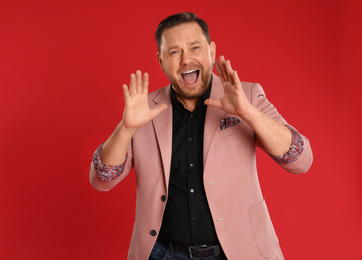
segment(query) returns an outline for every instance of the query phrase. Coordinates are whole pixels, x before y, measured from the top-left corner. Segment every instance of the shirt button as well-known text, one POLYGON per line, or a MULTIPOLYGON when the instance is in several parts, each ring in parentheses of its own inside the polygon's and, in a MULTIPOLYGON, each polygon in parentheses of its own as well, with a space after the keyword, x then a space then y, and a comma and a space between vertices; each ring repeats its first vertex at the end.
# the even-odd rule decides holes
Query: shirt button
POLYGON ((194 167, 194 164, 192 163, 191 162, 190 167, 194 167))
POLYGON ((193 114, 191 114, 190 117, 193 118, 193 114))
POLYGON ((162 201, 166 201, 166 196, 164 195, 162 195, 161 198, 162 201))
POLYGON ((194 193, 194 189, 190 189, 190 192, 193 193, 194 193))
POLYGON ((191 142, 192 140, 192 138, 187 139, 191 142))
POLYGON ((197 219, 194 217, 192 217, 192 220, 195 221, 197 219))
POLYGON ((151 236, 156 236, 157 234, 156 230, 151 230, 150 232, 151 236))

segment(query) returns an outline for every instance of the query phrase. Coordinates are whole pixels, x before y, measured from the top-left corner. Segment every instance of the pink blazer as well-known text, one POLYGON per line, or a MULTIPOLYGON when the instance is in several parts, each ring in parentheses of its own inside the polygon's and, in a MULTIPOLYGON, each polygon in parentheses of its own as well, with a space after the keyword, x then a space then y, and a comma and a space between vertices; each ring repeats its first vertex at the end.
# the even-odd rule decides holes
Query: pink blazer
MULTIPOLYGON (((220 121, 226 117, 233 117, 214 107, 208 107, 205 122, 203 163, 204 161, 204 186, 218 238, 228 259, 235 260, 245 259, 247 260, 284 259, 260 188, 257 174, 255 152, 256 148, 253 130, 244 122, 224 130, 220 130, 220 121)), ((147 260, 155 242, 160 229, 166 202, 161 199, 163 195, 167 196, 171 161, 172 135, 172 106, 170 96, 170 86, 157 90, 149 95, 149 104, 151 109, 164 102, 169 108, 143 127, 137 130, 128 149, 128 157, 122 175, 116 179, 109 182, 102 182, 99 178, 92 162, 90 169, 90 181, 97 190, 106 191, 112 188, 128 175, 132 167, 135 167, 137 182, 137 197, 135 222, 128 256, 128 260, 147 260)), ((283 124, 287 124, 271 103, 266 98, 263 90, 259 84, 248 83, 244 82, 243 87, 246 95, 251 103, 267 115, 283 124)), ((309 142, 303 135, 304 149, 300 156, 295 162, 288 164, 279 165, 291 173, 304 173, 310 168, 313 158, 309 142)), ((219 99, 224 96, 223 87, 219 78, 213 74, 213 83, 210 98, 219 99)))

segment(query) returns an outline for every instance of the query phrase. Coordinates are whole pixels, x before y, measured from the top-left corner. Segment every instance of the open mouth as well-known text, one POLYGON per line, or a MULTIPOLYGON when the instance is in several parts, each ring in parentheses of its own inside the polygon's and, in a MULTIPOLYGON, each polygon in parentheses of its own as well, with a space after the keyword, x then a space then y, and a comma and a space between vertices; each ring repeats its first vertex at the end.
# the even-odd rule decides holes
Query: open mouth
POLYGON ((190 71, 183 72, 181 75, 182 78, 186 84, 191 85, 195 83, 198 79, 200 71, 198 70, 188 70, 190 71))

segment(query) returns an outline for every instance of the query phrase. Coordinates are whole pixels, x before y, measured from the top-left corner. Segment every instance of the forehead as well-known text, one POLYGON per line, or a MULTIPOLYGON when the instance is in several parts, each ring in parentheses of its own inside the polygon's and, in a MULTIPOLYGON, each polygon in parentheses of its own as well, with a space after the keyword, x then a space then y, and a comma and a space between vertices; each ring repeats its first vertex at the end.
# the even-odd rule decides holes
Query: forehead
POLYGON ((162 35, 161 49, 165 48, 169 48, 174 46, 178 46, 182 44, 187 44, 192 43, 197 41, 202 42, 207 42, 206 38, 200 26, 195 22, 187 22, 189 23, 184 23, 171 28, 165 30, 162 35))

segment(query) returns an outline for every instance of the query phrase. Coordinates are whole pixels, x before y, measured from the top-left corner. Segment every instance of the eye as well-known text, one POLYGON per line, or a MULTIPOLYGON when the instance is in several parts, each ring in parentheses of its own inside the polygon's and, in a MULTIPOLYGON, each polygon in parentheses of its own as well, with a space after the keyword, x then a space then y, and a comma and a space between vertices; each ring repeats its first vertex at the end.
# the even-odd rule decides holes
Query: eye
POLYGON ((191 48, 193 49, 191 50, 196 50, 201 48, 199 46, 195 46, 191 48))
POLYGON ((169 54, 172 55, 174 55, 178 53, 178 51, 173 51, 169 54))

